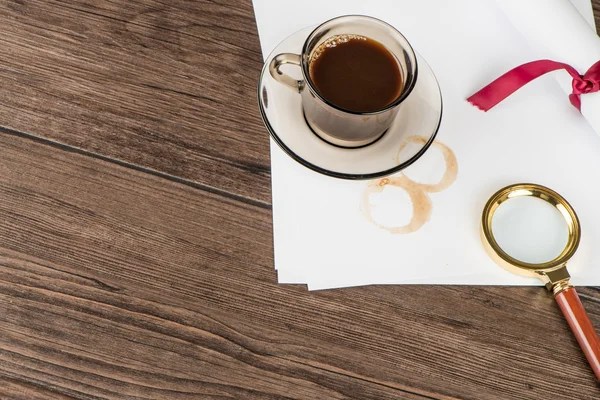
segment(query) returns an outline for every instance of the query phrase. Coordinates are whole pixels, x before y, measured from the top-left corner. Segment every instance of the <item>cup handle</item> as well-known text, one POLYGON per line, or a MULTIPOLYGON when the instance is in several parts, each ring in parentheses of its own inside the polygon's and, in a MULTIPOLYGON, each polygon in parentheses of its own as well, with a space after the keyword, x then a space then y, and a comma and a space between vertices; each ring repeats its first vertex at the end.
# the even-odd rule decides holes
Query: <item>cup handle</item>
POLYGON ((293 90, 297 92, 301 92, 304 86, 304 80, 297 80, 288 75, 285 74, 280 71, 280 67, 285 64, 290 64, 298 66, 302 65, 301 64, 301 59, 300 55, 295 54, 291 53, 282 53, 274 57, 270 63, 269 67, 269 71, 272 77, 277 81, 289 87, 293 90))
POLYGON ((576 291, 573 287, 568 287, 555 295, 555 298, 561 310, 576 338, 598 380, 600 380, 600 340, 582 304, 576 291))

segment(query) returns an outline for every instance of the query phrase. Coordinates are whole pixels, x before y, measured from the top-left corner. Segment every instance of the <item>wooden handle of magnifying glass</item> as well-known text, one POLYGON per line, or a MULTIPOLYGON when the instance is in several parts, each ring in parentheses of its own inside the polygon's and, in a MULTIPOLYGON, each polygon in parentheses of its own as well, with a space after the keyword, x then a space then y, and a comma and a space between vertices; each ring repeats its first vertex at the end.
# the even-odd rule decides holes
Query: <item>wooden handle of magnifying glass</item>
POLYGON ((570 287, 556 294, 555 298, 561 310, 576 338, 596 376, 600 381, 600 340, 583 306, 575 289, 570 287))

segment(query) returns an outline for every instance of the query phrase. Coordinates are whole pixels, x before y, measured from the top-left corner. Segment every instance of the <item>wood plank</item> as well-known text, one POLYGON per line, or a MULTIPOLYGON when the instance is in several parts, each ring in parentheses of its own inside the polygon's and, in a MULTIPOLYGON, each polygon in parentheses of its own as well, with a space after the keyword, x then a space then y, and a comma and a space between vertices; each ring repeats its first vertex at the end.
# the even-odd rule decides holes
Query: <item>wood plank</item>
POLYGON ((0 6, 0 41, 4 56, 0 58, 0 119, 2 126, 39 136, 189 180, 268 204, 270 200, 269 136, 260 119, 256 99, 256 86, 262 60, 250 1, 238 2, 133 0, 128 2, 72 1, 39 1, 9 1, 0 6))
MULTIPOLYGON (((25 392, 47 397, 121 399, 399 399, 596 399, 600 393, 596 382, 552 298, 541 288, 382 286, 307 293, 303 286, 278 285, 272 269, 271 211, 90 157, 6 133, 0 135, 0 368, 0 398, 23 398, 25 392)), ((600 320, 600 290, 588 288, 581 290, 584 303, 597 327, 600 320)))
POLYGON ((592 7, 594 14, 596 26, 598 34, 600 34, 600 0, 591 0, 592 7))

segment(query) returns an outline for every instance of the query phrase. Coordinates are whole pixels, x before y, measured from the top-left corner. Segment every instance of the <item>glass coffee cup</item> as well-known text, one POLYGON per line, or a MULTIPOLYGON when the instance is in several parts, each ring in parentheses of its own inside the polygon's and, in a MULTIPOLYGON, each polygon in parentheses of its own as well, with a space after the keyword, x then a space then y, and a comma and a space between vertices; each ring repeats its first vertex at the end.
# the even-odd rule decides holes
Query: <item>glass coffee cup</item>
POLYGON ((306 39, 301 54, 283 53, 274 57, 269 66, 269 72, 275 80, 289 87, 301 95, 304 115, 309 126, 320 138, 336 146, 351 148, 363 147, 377 141, 392 124, 402 102, 408 97, 415 85, 417 77, 417 63, 415 54, 411 46, 404 36, 389 24, 373 17, 349 15, 332 19, 318 26, 306 39), (395 58, 401 78, 401 85, 396 98, 380 109, 365 111, 347 109, 326 99, 319 91, 311 76, 310 67, 324 47, 337 40, 345 40, 349 36, 369 39, 382 45, 395 58), (297 80, 281 71, 281 67, 286 64, 300 66, 303 79, 297 80))

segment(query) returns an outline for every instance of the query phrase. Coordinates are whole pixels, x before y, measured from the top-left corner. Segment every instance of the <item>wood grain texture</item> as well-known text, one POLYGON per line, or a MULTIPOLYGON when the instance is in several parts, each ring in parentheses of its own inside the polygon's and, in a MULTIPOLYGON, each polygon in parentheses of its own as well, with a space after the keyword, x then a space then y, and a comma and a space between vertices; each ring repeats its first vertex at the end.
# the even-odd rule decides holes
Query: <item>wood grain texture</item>
POLYGON ((592 7, 594 14, 595 21, 598 34, 600 34, 600 0, 591 0, 592 7))
POLYGON ((108 156, 268 204, 270 200, 269 136, 260 119, 256 97, 256 87, 262 60, 250 1, 229 1, 141 0, 121 1, 7 1, 0 2, 0 47, 3 55, 0 59, 0 125, 108 156))
MULTIPOLYGON (((358 288, 308 293, 304 287, 277 285, 273 269, 270 211, 95 158, 63 150, 4 132, 0 137, 0 384, 0 398, 161 399, 478 399, 596 399, 600 393, 596 381, 551 296, 540 288, 400 286, 358 288)), ((592 321, 600 321, 600 290, 586 287, 581 296, 592 321)))

